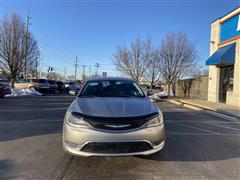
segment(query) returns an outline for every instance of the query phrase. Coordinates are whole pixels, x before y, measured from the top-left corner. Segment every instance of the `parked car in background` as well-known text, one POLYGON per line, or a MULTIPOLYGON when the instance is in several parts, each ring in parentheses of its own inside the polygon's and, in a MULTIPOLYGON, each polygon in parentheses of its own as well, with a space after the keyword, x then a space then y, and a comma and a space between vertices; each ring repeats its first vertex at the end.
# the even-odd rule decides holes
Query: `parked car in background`
POLYGON ((50 87, 47 80, 45 79, 21 79, 16 82, 15 83, 15 88, 26 89, 32 89, 36 90, 40 92, 45 92, 49 91, 50 87))
POLYGON ((11 94, 11 90, 9 85, 9 81, 8 80, 4 78, 0 78, 0 98, 3 98, 5 95, 10 94, 11 94))
POLYGON ((65 86, 63 82, 61 81, 56 81, 57 85, 57 90, 61 93, 65 91, 65 86))
POLYGON ((77 83, 73 82, 65 82, 64 85, 65 83, 65 88, 68 93, 70 90, 72 90, 76 91, 81 89, 81 85, 77 83))
POLYGON ((72 90, 69 90, 69 94, 72 95, 77 96, 75 95, 79 95, 78 94, 80 90, 81 89, 76 89, 72 90))
POLYGON ((148 96, 153 94, 149 92, 145 94, 138 84, 134 80, 122 78, 95 78, 87 81, 81 90, 78 96, 68 109, 65 116, 63 128, 63 147, 66 152, 73 155, 88 156, 118 156, 141 155, 148 155, 159 151, 164 147, 165 141, 165 130, 164 126, 163 115, 160 109, 156 105, 152 103, 148 96))
POLYGON ((75 82, 68 82, 70 83, 67 83, 64 85, 68 87, 66 89, 67 91, 70 95, 77 95, 79 92, 81 88, 81 85, 75 82))
POLYGON ((57 84, 55 80, 48 80, 48 81, 50 88, 50 92, 56 92, 58 88, 57 84))
POLYGON ((66 91, 69 92, 69 90, 77 89, 76 88, 76 86, 74 82, 64 82, 66 91))

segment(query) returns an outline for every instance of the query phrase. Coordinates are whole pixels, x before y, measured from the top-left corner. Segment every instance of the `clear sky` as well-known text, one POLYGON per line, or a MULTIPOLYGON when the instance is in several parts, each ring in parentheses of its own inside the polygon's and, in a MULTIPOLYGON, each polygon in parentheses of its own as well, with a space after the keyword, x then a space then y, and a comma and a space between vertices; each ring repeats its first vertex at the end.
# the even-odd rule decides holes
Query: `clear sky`
MULTIPOLYGON (((95 70, 94 63, 101 63, 100 71, 107 71, 111 75, 117 75, 112 64, 113 54, 117 45, 124 43, 129 43, 138 37, 145 38, 150 35, 154 41, 156 47, 160 42, 161 38, 165 36, 167 32, 185 32, 190 40, 197 43, 201 63, 203 64, 208 57, 209 51, 210 25, 212 21, 234 9, 240 5, 240 0, 168 0, 144 0, 124 0, 113 1, 101 0, 97 1, 65 0, 1 0, 1 17, 8 15, 15 11, 19 13, 25 20, 28 8, 30 9, 31 23, 29 29, 34 35, 38 41, 43 53, 43 67, 45 72, 48 66, 54 66, 57 71, 63 73, 66 66, 67 70, 67 75, 74 74, 74 69, 73 64, 77 55, 81 65, 87 65, 86 73, 90 72, 88 66, 91 66, 92 74, 95 70)), ((79 67, 78 72, 79 78, 83 67, 79 67)))

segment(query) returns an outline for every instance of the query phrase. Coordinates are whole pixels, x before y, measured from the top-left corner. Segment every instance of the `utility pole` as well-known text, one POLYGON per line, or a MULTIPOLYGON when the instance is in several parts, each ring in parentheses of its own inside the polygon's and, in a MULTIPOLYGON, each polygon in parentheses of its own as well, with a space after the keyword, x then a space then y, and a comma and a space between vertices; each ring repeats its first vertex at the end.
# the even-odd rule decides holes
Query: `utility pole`
POLYGON ((79 66, 78 61, 78 57, 76 55, 75 65, 74 63, 75 71, 75 82, 77 78, 77 67, 79 66))
POLYGON ((82 65, 83 69, 82 79, 85 80, 86 76, 85 75, 85 71, 86 65, 82 65))
POLYGON ((36 58, 36 73, 35 78, 38 78, 38 58, 36 58))
POLYGON ((1 14, 0 12, 1 16, 1 26, 3 22, 3 1, 1 1, 0 4, 0 8, 1 14))
POLYGON ((28 10, 28 14, 26 18, 26 25, 25 40, 25 54, 24 69, 24 76, 26 79, 27 65, 27 52, 28 48, 27 50, 28 46, 28 43, 27 45, 28 41, 28 33, 29 19, 32 17, 29 17, 29 8, 28 10))
POLYGON ((89 65, 89 70, 88 68, 89 72, 89 75, 87 76, 91 77, 92 73, 92 67, 93 66, 89 65))
POLYGON ((66 82, 66 67, 65 65, 64 72, 64 79, 66 82))
POLYGON ((39 65, 39 78, 43 77, 42 76, 42 71, 41 73, 42 65, 42 47, 40 48, 40 52, 39 65))
POLYGON ((98 76, 98 70, 100 66, 99 62, 98 64, 97 62, 95 66, 96 68, 96 76, 98 76))

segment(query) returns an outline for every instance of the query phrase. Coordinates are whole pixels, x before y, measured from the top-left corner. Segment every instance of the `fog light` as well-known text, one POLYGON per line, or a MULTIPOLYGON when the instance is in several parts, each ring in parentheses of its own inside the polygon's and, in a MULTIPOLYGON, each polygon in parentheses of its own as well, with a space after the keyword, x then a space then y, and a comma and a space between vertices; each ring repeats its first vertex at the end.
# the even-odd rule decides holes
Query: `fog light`
POLYGON ((153 142, 154 146, 160 145, 159 144, 163 141, 160 140, 153 142))
POLYGON ((79 145, 78 144, 67 141, 65 141, 65 144, 69 147, 73 149, 79 149, 79 145))

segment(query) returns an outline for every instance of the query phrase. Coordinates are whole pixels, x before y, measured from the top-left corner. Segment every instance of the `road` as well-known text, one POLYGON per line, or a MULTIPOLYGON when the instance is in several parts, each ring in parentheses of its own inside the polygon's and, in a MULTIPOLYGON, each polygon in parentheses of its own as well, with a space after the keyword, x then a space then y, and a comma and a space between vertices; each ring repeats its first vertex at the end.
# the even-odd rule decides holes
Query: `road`
POLYGON ((28 97, 0 99, 0 179, 108 179, 167 179, 171 180, 178 179, 182 180, 201 179, 221 179, 228 180, 240 178, 240 122, 234 122, 214 117, 203 112, 193 110, 165 102, 159 102, 158 105, 162 110, 164 114, 167 133, 167 139, 165 148, 159 153, 149 156, 117 157, 73 157, 65 153, 62 149, 61 141, 63 116, 67 108, 74 98, 70 96, 44 96, 42 97, 28 97))

